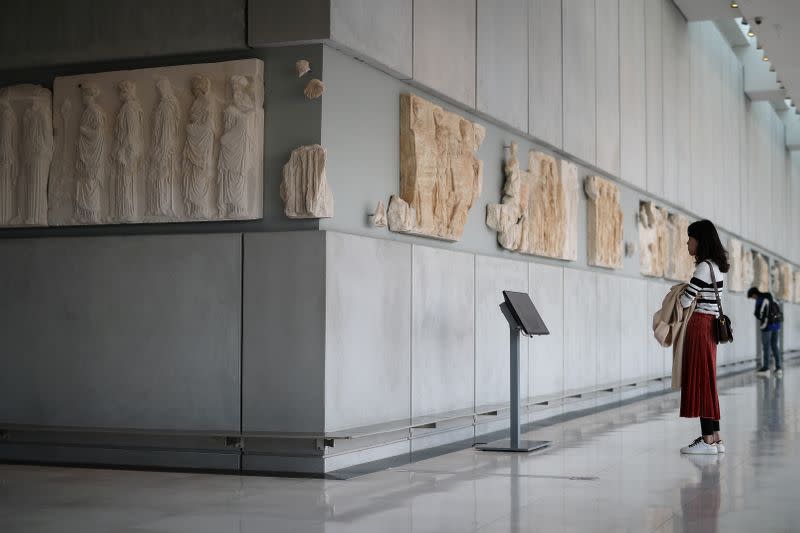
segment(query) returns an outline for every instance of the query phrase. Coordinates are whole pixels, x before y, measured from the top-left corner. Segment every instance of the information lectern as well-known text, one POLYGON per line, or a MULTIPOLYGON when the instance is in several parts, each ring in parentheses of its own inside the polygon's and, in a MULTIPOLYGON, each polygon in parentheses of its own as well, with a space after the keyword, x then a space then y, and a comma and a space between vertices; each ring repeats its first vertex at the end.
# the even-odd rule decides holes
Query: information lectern
POLYGON ((550 441, 540 441, 520 440, 520 348, 520 333, 530 337, 537 335, 548 335, 549 331, 541 318, 528 294, 503 290, 504 302, 500 304, 500 308, 509 325, 510 335, 510 438, 476 446, 478 450, 491 451, 528 452, 548 446, 550 441))

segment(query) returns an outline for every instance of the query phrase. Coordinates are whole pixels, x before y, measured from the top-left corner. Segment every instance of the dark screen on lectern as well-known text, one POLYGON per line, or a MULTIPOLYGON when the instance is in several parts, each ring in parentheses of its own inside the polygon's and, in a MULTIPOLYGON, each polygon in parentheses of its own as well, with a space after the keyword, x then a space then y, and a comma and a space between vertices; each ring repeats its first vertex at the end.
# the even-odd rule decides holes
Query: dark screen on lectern
POLYGON ((526 335, 549 335, 549 331, 535 307, 528 294, 524 293, 509 291, 503 291, 504 298, 514 316, 522 327, 523 331, 526 335))

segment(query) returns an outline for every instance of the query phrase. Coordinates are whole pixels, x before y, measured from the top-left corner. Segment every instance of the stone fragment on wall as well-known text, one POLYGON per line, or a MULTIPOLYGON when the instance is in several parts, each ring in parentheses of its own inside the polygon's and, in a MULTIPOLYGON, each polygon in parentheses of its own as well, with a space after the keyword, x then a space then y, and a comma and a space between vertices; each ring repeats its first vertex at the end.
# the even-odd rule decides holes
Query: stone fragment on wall
POLYGON ((47 194, 53 151, 52 100, 50 91, 40 86, 26 84, 0 88, 0 226, 42 226, 47 224, 47 194))
POLYGON ((737 292, 742 292, 748 290, 752 283, 753 271, 753 257, 751 252, 745 250, 741 241, 737 239, 731 238, 728 247, 728 257, 730 266, 730 270, 728 274, 728 287, 730 291, 737 292))
POLYGON ((752 284, 762 292, 766 292, 770 290, 770 273, 769 264, 766 258, 761 254, 753 250, 752 252, 754 272, 752 284))
POLYGON ((402 94, 400 100, 400 194, 389 202, 389 228, 394 231, 454 241, 461 239, 469 211, 481 192, 483 172, 483 164, 477 157, 477 151, 485 136, 485 128, 443 108, 412 94, 402 94), (407 218, 413 210, 414 216, 413 224, 409 224, 407 218))
POLYGON ((794 272, 793 276, 794 278, 794 303, 800 303, 800 270, 794 272))
POLYGON ((776 261, 777 277, 776 297, 784 301, 793 301, 794 297, 794 278, 791 265, 782 261, 776 261))
POLYGON ((587 252, 589 265, 617 269, 622 268, 624 215, 619 202, 619 189, 616 184, 599 176, 588 176, 585 181, 584 188, 589 201, 587 215, 587 252))
POLYGON ((666 209, 657 206, 652 202, 641 200, 638 219, 640 259, 640 273, 646 276, 659 277, 664 277, 667 249, 667 222, 668 214, 666 209))
POLYGON ((689 254, 687 245, 689 220, 687 217, 677 213, 669 213, 666 220, 667 238, 667 252, 665 258, 666 262, 664 275, 666 279, 675 281, 688 282, 693 275, 695 267, 694 258, 689 254))
POLYGON ((334 204, 333 195, 326 178, 326 149, 319 145, 301 146, 292 151, 290 161, 283 166, 283 178, 280 188, 280 194, 284 203, 286 216, 290 218, 329 218, 334 216, 334 204))
POLYGON ((54 88, 55 153, 49 198, 49 223, 53 225, 80 225, 258 219, 263 213, 263 147, 264 121, 263 98, 263 61, 256 59, 89 74, 56 78, 54 88))
POLYGON ((549 155, 531 150, 528 155, 528 171, 521 170, 518 158, 518 148, 516 143, 512 143, 510 154, 505 166, 506 179, 501 204, 488 204, 486 222, 488 226, 498 232, 498 241, 503 248, 522 253, 575 261, 577 257, 577 215, 578 195, 577 166, 568 162, 560 161, 549 155))

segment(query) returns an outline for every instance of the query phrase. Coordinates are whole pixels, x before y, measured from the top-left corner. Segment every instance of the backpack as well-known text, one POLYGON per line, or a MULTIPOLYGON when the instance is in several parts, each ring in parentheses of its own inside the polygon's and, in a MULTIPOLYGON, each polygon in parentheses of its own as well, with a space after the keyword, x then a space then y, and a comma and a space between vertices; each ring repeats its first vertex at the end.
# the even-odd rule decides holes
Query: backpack
POLYGON ((768 323, 773 324, 777 323, 779 324, 783 322, 783 315, 782 310, 779 304, 773 300, 770 300, 769 305, 767 319, 768 317, 768 323))

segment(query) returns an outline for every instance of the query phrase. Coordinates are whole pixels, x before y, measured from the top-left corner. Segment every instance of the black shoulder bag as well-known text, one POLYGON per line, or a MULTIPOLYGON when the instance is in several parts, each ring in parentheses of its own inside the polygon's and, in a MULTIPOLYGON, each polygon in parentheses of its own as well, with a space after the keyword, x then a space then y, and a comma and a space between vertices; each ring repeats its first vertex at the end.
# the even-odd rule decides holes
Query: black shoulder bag
POLYGON ((711 278, 715 293, 719 311, 719 315, 714 319, 714 333, 717 344, 729 343, 733 341, 733 336, 731 323, 729 318, 723 313, 720 296, 715 277, 713 266, 710 261, 705 261, 709 266, 711 278))

